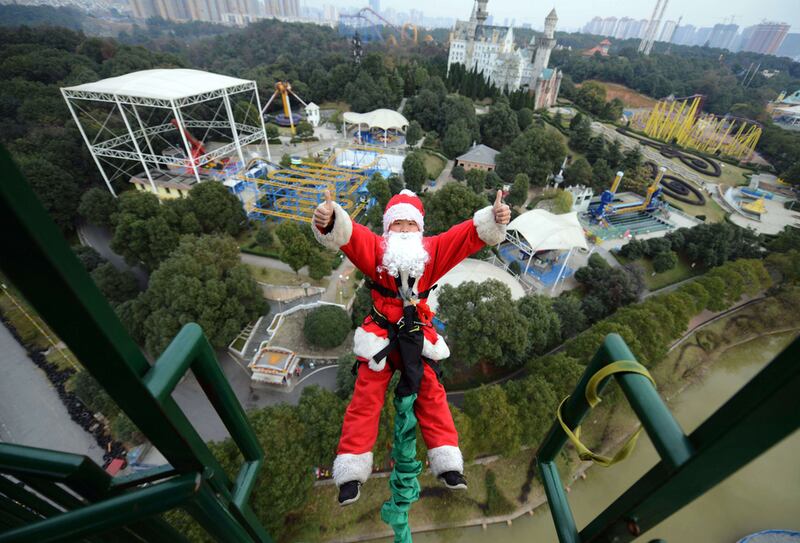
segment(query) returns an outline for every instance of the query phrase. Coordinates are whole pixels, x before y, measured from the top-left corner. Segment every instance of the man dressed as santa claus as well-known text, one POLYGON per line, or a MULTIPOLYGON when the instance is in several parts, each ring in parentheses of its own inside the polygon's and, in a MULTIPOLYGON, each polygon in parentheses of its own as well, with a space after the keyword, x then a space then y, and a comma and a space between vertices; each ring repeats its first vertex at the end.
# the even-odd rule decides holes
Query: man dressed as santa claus
POLYGON ((364 226, 353 222, 347 213, 326 193, 326 201, 315 209, 312 228, 316 239, 327 248, 341 251, 365 274, 374 306, 354 335, 354 352, 357 358, 357 376, 353 396, 345 414, 342 432, 333 469, 333 478, 339 489, 339 503, 344 506, 359 499, 360 487, 372 472, 373 458, 372 450, 377 438, 380 415, 388 385, 395 370, 402 371, 396 394, 401 397, 417 393, 414 410, 427 450, 431 471, 450 489, 466 489, 462 455, 458 445, 458 437, 448 405, 445 390, 439 380, 439 361, 449 356, 449 348, 431 323, 433 315, 426 302, 437 281, 457 264, 486 245, 498 245, 505 237, 505 230, 510 218, 510 208, 501 201, 502 194, 499 190, 494 205, 481 209, 471 218, 436 236, 424 237, 424 210, 420 197, 408 190, 403 190, 388 201, 383 217, 383 236, 379 236, 364 226))

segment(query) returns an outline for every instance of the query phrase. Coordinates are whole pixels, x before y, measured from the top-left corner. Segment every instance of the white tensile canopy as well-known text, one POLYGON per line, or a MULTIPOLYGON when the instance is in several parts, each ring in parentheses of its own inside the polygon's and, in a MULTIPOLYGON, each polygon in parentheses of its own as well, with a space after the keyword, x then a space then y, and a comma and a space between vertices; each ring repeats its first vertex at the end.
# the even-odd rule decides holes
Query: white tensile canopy
POLYGON ((514 231, 518 232, 525 240, 533 251, 558 250, 569 250, 575 248, 588 249, 583 228, 579 222, 577 212, 556 215, 541 209, 535 209, 520 215, 508 225, 507 231, 510 235, 514 231))
POLYGON ((519 216, 508 225, 506 239, 520 249, 528 253, 528 261, 523 272, 524 277, 527 273, 535 253, 539 251, 557 250, 569 252, 553 285, 553 293, 563 275, 572 252, 576 248, 588 250, 584 229, 579 222, 577 212, 556 215, 541 209, 534 209, 519 216))
POLYGON ((353 124, 358 125, 358 142, 361 143, 361 125, 366 125, 369 129, 376 128, 383 130, 384 136, 382 145, 386 148, 388 140, 388 130, 394 130, 405 131, 408 125, 408 121, 403 115, 396 111, 387 109, 379 109, 366 113, 345 112, 342 117, 342 132, 346 137, 347 133, 347 124, 353 124))
POLYGON ((174 100, 244 85, 252 86, 254 82, 246 80, 203 71, 187 69, 153 69, 129 73, 121 76, 109 78, 98 81, 65 88, 67 92, 108 94, 118 97, 133 97, 160 100, 174 100))

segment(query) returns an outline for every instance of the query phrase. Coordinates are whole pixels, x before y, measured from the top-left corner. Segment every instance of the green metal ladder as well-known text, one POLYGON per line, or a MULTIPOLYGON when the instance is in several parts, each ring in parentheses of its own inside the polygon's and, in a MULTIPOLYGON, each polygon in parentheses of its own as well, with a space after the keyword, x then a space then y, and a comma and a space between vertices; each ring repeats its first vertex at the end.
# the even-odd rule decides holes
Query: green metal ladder
POLYGON ((0 221, 2 270, 127 415, 170 464, 128 476, 111 477, 90 459, 77 455, 10 444, 0 444, 0 543, 65 541, 176 542, 188 541, 158 516, 180 506, 218 542, 272 542, 248 502, 265 455, 242 408, 216 360, 215 353, 197 324, 187 324, 153 365, 149 364, 61 235, 5 151, 0 146, 0 221), (188 370, 192 371, 245 459, 235 481, 231 480, 170 394, 188 370))
MULTIPOLYGON (((661 457, 660 461, 585 527, 578 531, 555 461, 569 439, 558 421, 554 423, 535 456, 560 543, 621 543, 633 540, 721 482, 800 427, 800 338, 798 338, 692 433, 686 436, 647 377, 634 373, 615 373, 599 384, 599 391, 614 377, 661 457)), ((620 335, 610 334, 588 365, 575 390, 562 408, 563 420, 569 428, 576 428, 590 410, 584 391, 591 377, 608 364, 622 360, 636 361, 620 335)))

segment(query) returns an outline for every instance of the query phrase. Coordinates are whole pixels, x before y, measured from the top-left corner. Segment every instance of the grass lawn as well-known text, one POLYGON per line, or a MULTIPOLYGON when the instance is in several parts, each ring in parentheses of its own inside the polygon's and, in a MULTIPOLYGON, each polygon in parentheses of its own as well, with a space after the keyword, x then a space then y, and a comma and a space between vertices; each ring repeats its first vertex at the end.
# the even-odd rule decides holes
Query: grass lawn
POLYGON ((675 206, 687 214, 696 217, 704 214, 706 223, 715 223, 724 221, 727 214, 710 196, 706 195, 706 203, 702 206, 690 205, 676 200, 667 195, 663 195, 663 198, 672 205, 675 206))
POLYGON ((720 178, 717 179, 724 184, 735 186, 740 185, 748 185, 749 179, 745 177, 745 173, 753 173, 749 170, 744 169, 724 162, 720 162, 722 172, 720 178))
POLYGON ((692 269, 690 265, 683 257, 679 257, 675 267, 664 272, 658 273, 654 272, 651 259, 643 258, 638 261, 643 267, 645 271, 645 283, 650 291, 654 291, 689 278, 702 272, 698 268, 692 269))
POLYGON ((447 163, 442 158, 427 152, 422 152, 425 166, 429 179, 437 179, 447 163))
MULTIPOLYGON (((495 472, 497 486, 510 502, 519 507, 518 498, 527 479, 528 467, 536 449, 527 449, 507 458, 486 464, 468 464, 465 468, 465 475, 469 483, 469 490, 456 492, 448 490, 432 477, 425 467, 420 477, 420 500, 412 505, 410 513, 410 524, 412 528, 435 524, 443 524, 487 517, 485 510, 487 495, 485 481, 487 470, 495 472)), ((288 539, 294 541, 326 541, 367 534, 383 533, 391 529, 380 520, 380 507, 389 497, 388 478, 373 477, 362 487, 360 501, 343 509, 336 502, 337 490, 334 485, 321 486, 314 489, 308 502, 299 514, 302 521, 295 524, 297 531, 288 539)), ((537 500, 543 492, 538 481, 534 481, 528 500, 537 500)))
POLYGON ((280 326, 270 341, 270 345, 278 346, 290 349, 302 355, 310 355, 322 357, 338 357, 349 353, 352 349, 352 337, 354 332, 350 332, 341 345, 333 348, 323 348, 314 346, 307 342, 303 330, 305 319, 308 311, 302 310, 291 314, 285 317, 280 326))
POLYGON ((328 110, 335 109, 344 112, 350 111, 350 106, 348 103, 341 101, 327 101, 318 105, 321 110, 328 110))
POLYGON ((304 283, 308 282, 311 286, 327 286, 326 280, 315 280, 305 275, 276 269, 257 266, 250 264, 245 264, 250 271, 253 278, 259 282, 275 285, 300 286, 304 283))

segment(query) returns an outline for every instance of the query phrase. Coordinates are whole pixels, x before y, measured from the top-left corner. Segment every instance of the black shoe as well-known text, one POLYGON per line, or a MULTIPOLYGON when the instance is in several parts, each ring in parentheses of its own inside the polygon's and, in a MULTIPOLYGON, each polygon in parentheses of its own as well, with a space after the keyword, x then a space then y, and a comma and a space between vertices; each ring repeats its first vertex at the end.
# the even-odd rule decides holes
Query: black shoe
POLYGON ((457 471, 448 471, 439 475, 439 479, 443 482, 446 487, 450 489, 467 489, 467 483, 465 478, 462 473, 460 473, 457 471))
POLYGON ((339 492, 338 501, 341 506, 349 505, 357 501, 360 496, 360 489, 361 483, 358 481, 350 481, 343 484, 339 487, 339 492))

